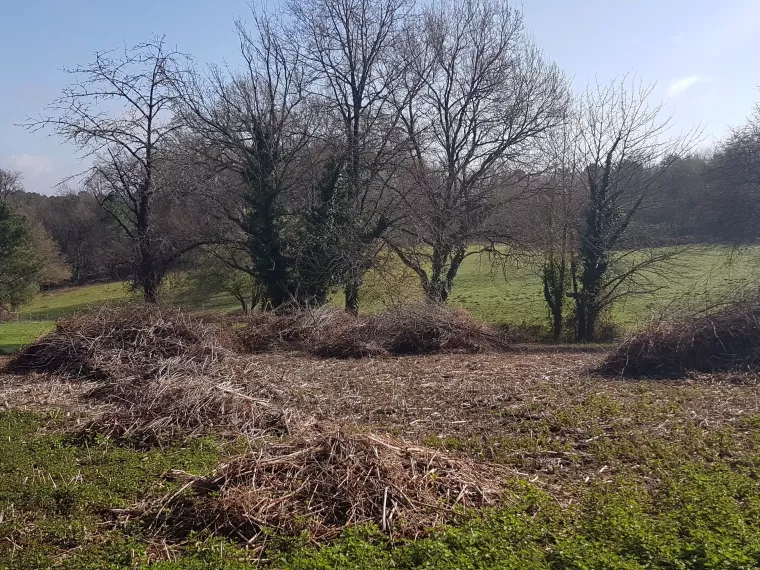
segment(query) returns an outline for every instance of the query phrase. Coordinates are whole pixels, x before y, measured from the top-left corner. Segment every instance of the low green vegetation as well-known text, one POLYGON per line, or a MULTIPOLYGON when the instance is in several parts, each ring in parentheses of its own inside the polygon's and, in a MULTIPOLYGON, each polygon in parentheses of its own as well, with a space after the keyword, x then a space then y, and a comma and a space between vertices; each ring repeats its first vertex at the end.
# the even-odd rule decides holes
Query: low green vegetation
POLYGON ((281 563, 284 567, 304 569, 326 568, 397 569, 432 568, 456 570, 467 569, 643 569, 648 568, 751 569, 760 564, 760 501, 756 489, 757 470, 745 469, 737 473, 722 466, 709 467, 686 465, 666 476, 656 492, 643 485, 617 477, 610 483, 592 485, 576 505, 564 510, 548 495, 529 485, 516 485, 511 494, 512 507, 491 510, 456 527, 449 528, 427 539, 390 548, 388 542, 376 536, 351 533, 335 544, 318 551, 306 548, 284 557, 281 563))
POLYGON ((9 354, 15 352, 23 346, 33 341, 54 328, 54 321, 19 321, 0 324, 0 354, 9 354))
POLYGON ((160 478, 161 474, 171 468, 202 472, 211 470, 217 463, 222 452, 221 446, 212 440, 192 440, 181 446, 143 451, 125 446, 118 446, 94 435, 89 441, 74 442, 56 428, 62 425, 64 417, 36 415, 19 412, 5 412, 0 415, 0 525, 0 568, 79 568, 128 567, 135 561, 146 560, 146 542, 134 542, 130 532, 124 533, 107 524, 108 510, 128 506, 146 497, 167 492, 172 486, 160 478))
POLYGON ((19 313, 19 320, 42 321, 53 321, 62 316, 109 302, 125 301, 136 297, 125 283, 113 282, 60 289, 44 292, 37 296, 32 303, 22 309, 19 313))
POLYGON ((65 288, 42 292, 18 312, 17 319, 0 324, 0 354, 13 352, 23 345, 33 341, 41 335, 53 329, 56 318, 103 304, 132 299, 134 295, 126 284, 117 282, 65 288))
MULTIPOLYGON (((626 406, 607 396, 589 395, 563 411, 558 402, 511 421, 517 427, 501 441, 501 453, 489 458, 530 471, 531 451, 543 450, 545 460, 563 456, 575 459, 557 463, 556 476, 530 482, 517 475, 500 507, 462 516, 457 524, 436 530, 418 541, 394 541, 372 526, 348 530, 336 540, 316 548, 306 535, 293 539, 269 535, 266 551, 249 550, 238 540, 205 533, 173 536, 152 528, 128 507, 176 492, 178 484, 161 477, 170 468, 200 474, 207 473, 239 446, 207 438, 193 439, 154 449, 140 449, 93 434, 75 438, 65 433, 75 425, 72 417, 14 412, 0 412, 0 517, 0 569, 69 568, 251 569, 255 568, 468 569, 751 569, 760 566, 760 418, 751 415, 714 428, 692 425, 682 415, 702 397, 692 391, 667 403, 644 390, 626 406), (600 435, 588 441, 584 453, 573 452, 574 435, 592 433, 595 425, 600 435), (646 435, 647 428, 676 414, 675 427, 646 435)), ((499 446, 497 441, 453 439, 427 442, 475 456, 499 446)))

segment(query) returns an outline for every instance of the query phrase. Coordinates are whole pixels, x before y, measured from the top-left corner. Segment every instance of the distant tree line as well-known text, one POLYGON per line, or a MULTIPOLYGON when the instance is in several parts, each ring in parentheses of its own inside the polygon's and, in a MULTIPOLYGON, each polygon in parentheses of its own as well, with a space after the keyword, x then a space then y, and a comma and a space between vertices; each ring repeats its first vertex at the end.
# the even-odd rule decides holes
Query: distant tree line
POLYGON ((237 21, 240 56, 235 64, 202 66, 168 47, 161 37, 131 48, 98 53, 93 63, 71 69, 72 83, 29 128, 48 129, 75 146, 93 164, 74 191, 51 197, 22 193, 8 172, 6 203, 50 236, 75 281, 128 278, 153 302, 167 274, 178 267, 197 267, 198 284, 218 283, 236 296, 245 310, 322 304, 342 289, 347 312, 359 312, 359 290, 365 275, 390 253, 416 276, 428 302, 446 303, 465 257, 485 254, 496 265, 518 250, 540 256, 541 276, 553 333, 558 339, 570 320, 577 340, 593 341, 601 315, 622 296, 647 292, 650 281, 680 246, 697 243, 753 243, 756 239, 756 192, 760 184, 760 112, 709 152, 695 153, 698 132, 675 136, 649 88, 630 77, 573 94, 562 71, 531 42, 520 12, 496 0, 446 0, 432 5, 403 0, 293 0, 275 14, 254 13, 252 25, 237 21))

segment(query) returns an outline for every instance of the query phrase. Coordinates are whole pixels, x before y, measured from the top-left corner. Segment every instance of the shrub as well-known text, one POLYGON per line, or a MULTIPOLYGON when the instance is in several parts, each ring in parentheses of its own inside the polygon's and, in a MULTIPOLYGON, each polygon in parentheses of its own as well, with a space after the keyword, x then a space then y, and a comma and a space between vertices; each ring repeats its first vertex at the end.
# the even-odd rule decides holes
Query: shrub
POLYGON ((748 371, 760 372, 760 296, 752 299, 733 303, 712 314, 676 322, 666 322, 655 324, 644 331, 629 338, 605 360, 600 369, 602 373, 619 375, 655 377, 680 377, 690 372, 748 371))

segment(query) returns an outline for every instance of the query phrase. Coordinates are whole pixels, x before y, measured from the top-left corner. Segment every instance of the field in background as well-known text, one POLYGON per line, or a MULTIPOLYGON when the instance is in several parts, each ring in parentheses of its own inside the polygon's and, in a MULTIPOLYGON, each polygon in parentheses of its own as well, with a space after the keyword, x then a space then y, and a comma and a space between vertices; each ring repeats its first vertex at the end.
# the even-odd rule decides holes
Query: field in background
POLYGON ((34 340, 54 327, 55 320, 62 316, 95 306, 111 302, 121 301, 129 299, 132 295, 128 287, 123 283, 104 283, 59 289, 42 293, 36 297, 31 304, 19 311, 17 321, 0 324, 0 353, 7 353, 15 351, 21 346, 34 340))
MULTIPOLYGON (((695 311, 705 310, 721 299, 754 285, 760 267, 760 248, 753 248, 738 252, 718 247, 696 247, 679 255, 672 263, 668 273, 655 279, 656 294, 635 296, 617 303, 612 315, 615 322, 627 329, 643 326, 652 320, 670 316, 684 310, 695 311)), ((493 324, 532 325, 546 325, 548 317, 539 276, 540 267, 535 260, 525 259, 504 267, 494 268, 486 257, 472 256, 465 260, 456 279, 450 300, 452 306, 465 308, 477 318, 493 324)), ((388 279, 370 275, 363 293, 363 309, 372 311, 382 310, 384 300, 403 300, 407 297, 421 298, 419 281, 408 272, 389 284, 388 279)))
MULTIPOLYGON (((727 295, 731 295, 757 282, 760 265, 760 248, 754 248, 735 253, 726 248, 700 247, 679 256, 676 269, 658 279, 656 294, 633 297, 619 303, 613 313, 613 320, 628 330, 640 327, 653 320, 668 316, 683 310, 703 310, 727 295)), ((450 301, 452 306, 465 308, 477 318, 495 324, 539 326, 547 322, 537 264, 528 260, 513 263, 504 268, 494 268, 486 257, 472 256, 465 260, 457 277, 450 301)), ((0 324, 0 353, 12 352, 51 329, 58 317, 101 304, 138 297, 124 283, 108 283, 69 288, 43 293, 19 313, 19 321, 0 324)), ((362 293, 361 311, 378 313, 387 305, 422 298, 419 282, 412 273, 395 264, 389 275, 368 274, 362 293)), ((201 298, 173 293, 170 288, 165 297, 170 303, 205 311, 232 311, 240 306, 231 295, 218 295, 212 298, 201 298)), ((332 302, 342 305, 342 295, 338 293, 332 302)))

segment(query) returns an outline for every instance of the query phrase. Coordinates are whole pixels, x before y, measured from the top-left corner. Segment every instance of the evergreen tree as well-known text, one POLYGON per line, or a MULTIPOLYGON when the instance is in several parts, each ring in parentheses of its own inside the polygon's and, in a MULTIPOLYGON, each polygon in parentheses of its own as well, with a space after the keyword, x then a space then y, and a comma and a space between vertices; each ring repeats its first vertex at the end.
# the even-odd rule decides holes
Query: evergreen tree
POLYGON ((0 201, 0 315, 15 310, 20 306, 31 299, 38 290, 40 281, 43 277, 45 268, 45 262, 36 250, 34 236, 24 217, 16 213, 6 201, 0 201))

